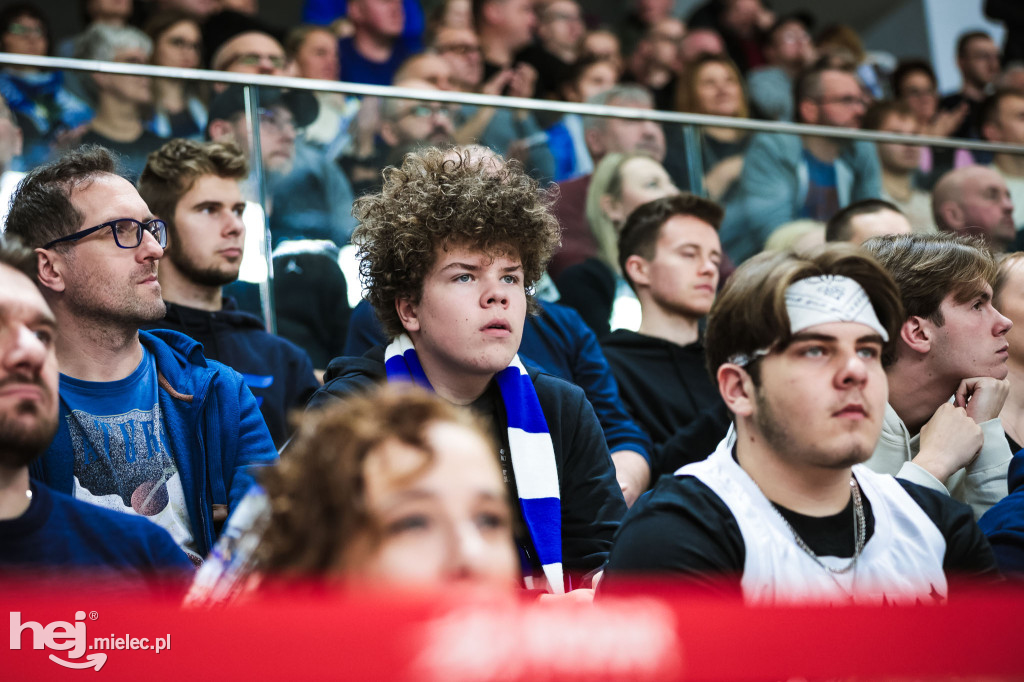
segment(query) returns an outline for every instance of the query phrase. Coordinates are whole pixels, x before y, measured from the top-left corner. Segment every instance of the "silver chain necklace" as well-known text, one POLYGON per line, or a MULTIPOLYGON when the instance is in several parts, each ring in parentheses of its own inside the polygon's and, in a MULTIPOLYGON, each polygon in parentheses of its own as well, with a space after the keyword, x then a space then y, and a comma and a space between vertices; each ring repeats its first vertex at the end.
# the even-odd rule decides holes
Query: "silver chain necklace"
POLYGON ((840 568, 834 568, 824 563, 806 543, 788 521, 778 510, 775 506, 771 504, 772 508, 790 531, 797 545, 819 566, 831 575, 845 574, 855 567, 866 541, 866 521, 860 489, 855 477, 851 476, 850 485, 854 503, 854 535, 855 543, 854 554, 847 564, 840 568))

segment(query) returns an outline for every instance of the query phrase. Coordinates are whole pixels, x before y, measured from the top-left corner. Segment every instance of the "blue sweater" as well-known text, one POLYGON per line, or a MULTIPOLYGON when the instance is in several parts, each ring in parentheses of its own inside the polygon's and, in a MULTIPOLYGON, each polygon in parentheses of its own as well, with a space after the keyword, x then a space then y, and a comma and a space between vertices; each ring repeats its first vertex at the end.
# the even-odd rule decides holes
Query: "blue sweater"
POLYGON ((34 576, 54 568, 72 568, 89 572, 91 577, 110 571, 121 580, 142 582, 174 574, 184 578, 191 578, 193 565, 164 529, 142 517, 117 512, 80 501, 32 481, 33 496, 28 510, 17 518, 0 521, 0 566, 22 569, 31 569, 34 576))
MULTIPOLYGON (((649 461, 653 446, 649 437, 628 414, 620 397, 615 378, 594 334, 575 310, 559 304, 539 301, 541 313, 527 316, 519 352, 526 365, 533 364, 551 374, 580 387, 593 407, 600 423, 610 452, 633 450, 649 461)), ((344 351, 346 356, 359 357, 372 347, 387 345, 387 340, 370 304, 363 299, 353 310, 344 351)))
MULTIPOLYGON (((276 462, 277 454, 272 439, 254 398, 239 373, 202 355, 200 344, 181 333, 167 330, 139 331, 140 342, 154 355, 160 383, 159 401, 169 446, 181 480, 197 550, 205 557, 215 540, 214 505, 223 505, 232 511, 253 483, 255 468, 276 462)), ((57 491, 72 494, 74 474, 74 453, 67 421, 69 408, 62 399, 57 434, 45 454, 30 466, 31 475, 57 491)))
POLYGON ((1024 576, 1024 449, 1015 454, 1009 465, 1008 476, 1008 484, 1009 494, 986 512, 978 521, 978 525, 987 537, 996 557, 1000 570, 1007 574, 1015 574, 1019 577, 1024 576))

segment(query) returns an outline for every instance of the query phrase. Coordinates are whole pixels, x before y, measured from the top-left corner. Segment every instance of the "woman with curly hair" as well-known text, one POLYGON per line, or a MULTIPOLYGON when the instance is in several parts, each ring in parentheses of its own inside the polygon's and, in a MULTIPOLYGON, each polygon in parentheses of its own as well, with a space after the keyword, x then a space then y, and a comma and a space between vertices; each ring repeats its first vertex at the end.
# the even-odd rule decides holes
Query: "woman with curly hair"
POLYGON ((311 398, 308 409, 317 409, 378 382, 411 382, 429 388, 452 404, 467 405, 490 420, 497 447, 494 456, 499 462, 511 497, 518 498, 516 542, 521 554, 524 584, 559 594, 578 587, 587 587, 604 562, 612 537, 626 508, 600 424, 580 388, 524 365, 517 353, 528 311, 534 308, 533 289, 558 243, 558 225, 549 208, 550 200, 518 163, 469 151, 430 148, 406 155, 401 167, 386 168, 381 192, 358 199, 353 210, 360 224, 351 238, 359 250, 361 276, 366 294, 391 343, 359 358, 338 358, 327 368, 324 386, 311 398))

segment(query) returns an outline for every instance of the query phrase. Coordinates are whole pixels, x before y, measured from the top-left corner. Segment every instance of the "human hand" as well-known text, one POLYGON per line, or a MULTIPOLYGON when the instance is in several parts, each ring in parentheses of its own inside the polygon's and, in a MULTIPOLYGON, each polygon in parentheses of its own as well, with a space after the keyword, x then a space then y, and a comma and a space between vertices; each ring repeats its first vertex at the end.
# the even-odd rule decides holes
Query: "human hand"
POLYGON ((588 604, 593 602, 595 591, 594 589, 581 588, 562 594, 541 594, 538 600, 541 603, 565 603, 569 602, 578 603, 584 603, 588 604))
POLYGON ((965 408, 949 403, 943 403, 921 429, 919 454, 911 460, 944 483, 952 473, 966 466, 976 457, 984 443, 984 437, 980 426, 967 412, 965 408))
POLYGON ((651 473, 649 465, 641 455, 633 451, 619 451, 612 454, 612 459, 615 466, 617 480, 619 484, 628 507, 630 507, 649 486, 651 473))
POLYGON ((938 112, 934 120, 922 129, 922 133, 926 135, 941 137, 949 137, 957 130, 967 116, 969 109, 968 103, 966 101, 952 109, 938 112))
POLYGON ((710 169, 705 176, 705 186, 711 199, 717 201, 724 195, 729 188, 739 177, 743 169, 744 157, 740 154, 736 154, 721 161, 710 169))
POLYGON ((534 90, 538 74, 536 70, 528 64, 524 63, 519 63, 512 69, 513 75, 510 81, 507 94, 514 97, 519 97, 530 98, 534 96, 534 90))
POLYGON ((1001 411, 1008 394, 1010 386, 1009 381, 996 379, 992 377, 976 377, 962 380, 954 396, 954 406, 965 408, 967 414, 979 424, 997 417, 1001 411))
POLYGON ((482 85, 481 90, 481 94, 493 95, 497 96, 502 94, 514 75, 513 69, 509 68, 500 71, 493 76, 482 85))

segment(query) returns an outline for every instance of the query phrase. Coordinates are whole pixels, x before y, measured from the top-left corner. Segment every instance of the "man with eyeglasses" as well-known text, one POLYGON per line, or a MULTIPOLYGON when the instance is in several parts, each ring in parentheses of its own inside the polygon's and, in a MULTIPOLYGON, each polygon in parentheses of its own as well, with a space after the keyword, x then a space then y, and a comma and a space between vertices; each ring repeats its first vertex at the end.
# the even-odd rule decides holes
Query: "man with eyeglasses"
MULTIPOLYGON (((735 262, 741 262, 761 250, 770 233, 782 224, 801 218, 826 221, 847 204, 863 199, 879 197, 881 190, 881 170, 874 145, 868 142, 809 135, 771 134, 757 134, 751 141, 740 178, 737 206, 743 210, 742 216, 737 213, 723 225, 721 235, 724 249, 735 262)), ((868 101, 854 71, 818 64, 801 73, 794 85, 794 107, 798 123, 859 129, 868 101)))
POLYGON ((167 241, 166 223, 154 217, 132 184, 116 174, 114 158, 102 147, 88 146, 31 171, 18 188, 8 217, 7 230, 37 252, 37 282, 57 321, 56 354, 61 368, 59 429, 45 455, 32 465, 32 476, 61 492, 111 509, 143 516, 165 528, 196 564, 208 553, 224 520, 252 484, 256 467, 276 461, 274 444, 256 402, 239 373, 204 357, 199 343, 173 331, 139 332, 140 325, 161 319, 166 312, 156 271, 167 241))
MULTIPOLYGON (((976 139, 982 139, 981 130, 983 122, 981 118, 983 103, 1000 71, 1000 54, 998 46, 985 31, 970 31, 963 34, 958 38, 956 50, 958 68, 961 74, 962 86, 960 91, 944 96, 939 103, 940 111, 957 110, 963 103, 967 103, 968 111, 960 126, 952 133, 953 137, 976 139)), ((990 154, 973 152, 978 163, 989 163, 990 154)))
MULTIPOLYGON (((240 73, 284 76, 287 62, 285 50, 270 28, 254 18, 234 11, 223 11, 210 17, 203 26, 204 53, 209 56, 210 69, 240 73)), ((220 92, 228 87, 224 84, 214 84, 214 92, 220 92)))

